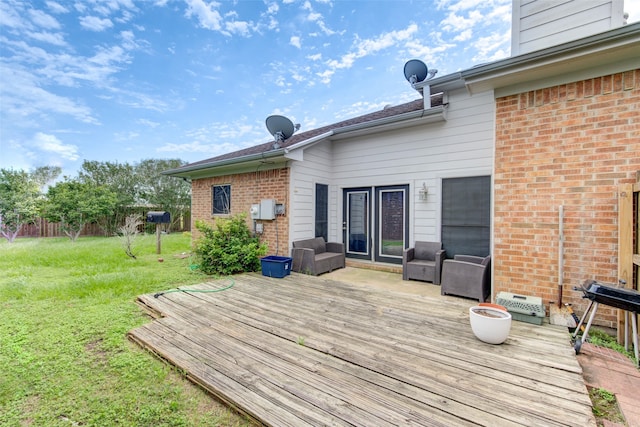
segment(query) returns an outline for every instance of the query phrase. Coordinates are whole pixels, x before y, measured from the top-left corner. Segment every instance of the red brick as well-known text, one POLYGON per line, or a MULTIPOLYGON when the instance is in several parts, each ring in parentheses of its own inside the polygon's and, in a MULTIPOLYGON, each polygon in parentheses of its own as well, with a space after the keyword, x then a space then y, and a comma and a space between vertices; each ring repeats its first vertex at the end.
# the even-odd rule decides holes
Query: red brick
MULTIPOLYGON (((508 126, 515 131, 496 133, 496 148, 494 229, 494 284, 496 292, 507 291, 541 296, 547 305, 550 298, 556 299, 558 230, 558 205, 565 205, 564 234, 564 287, 573 286, 589 278, 614 283, 617 279, 617 189, 620 184, 635 181, 635 171, 640 170, 640 140, 637 136, 640 125, 636 119, 640 104, 640 70, 627 72, 505 97, 504 101, 518 99, 518 103, 497 101, 496 129, 508 126), (553 115, 549 115, 551 102, 553 115)), ((598 310, 598 324, 616 325, 616 310, 598 310)), ((568 293, 566 301, 575 303, 578 312, 585 309, 581 296, 568 293)))

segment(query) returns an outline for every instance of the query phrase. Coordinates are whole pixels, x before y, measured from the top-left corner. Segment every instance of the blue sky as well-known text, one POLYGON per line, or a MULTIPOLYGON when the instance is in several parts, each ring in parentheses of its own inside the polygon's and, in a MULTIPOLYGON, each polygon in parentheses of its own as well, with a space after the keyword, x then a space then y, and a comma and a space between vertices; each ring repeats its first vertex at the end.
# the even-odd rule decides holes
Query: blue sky
MULTIPOLYGON (((405 61, 418 57, 441 76, 510 55, 511 0, 355 1, 308 1, 112 0, 38 0, 28 1, 0 0, 0 168, 28 169, 46 165, 62 166, 64 175, 74 176, 84 160, 136 163, 145 158, 177 158, 193 162, 272 140, 263 122, 271 114, 283 114, 306 130, 419 98, 402 75, 405 61)), ((625 0, 625 10, 630 13, 629 23, 639 20, 639 0, 625 0)))

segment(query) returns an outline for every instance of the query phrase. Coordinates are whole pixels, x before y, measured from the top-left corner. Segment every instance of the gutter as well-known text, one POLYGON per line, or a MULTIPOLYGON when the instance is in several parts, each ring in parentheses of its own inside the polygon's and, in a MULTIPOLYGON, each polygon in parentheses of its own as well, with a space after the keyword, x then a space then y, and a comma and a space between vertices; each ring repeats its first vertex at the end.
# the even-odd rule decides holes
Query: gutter
MULTIPOLYGON (((634 23, 591 36, 535 51, 485 64, 481 64, 465 70, 418 83, 414 86, 418 90, 429 86, 434 92, 447 91, 466 87, 471 93, 473 85, 483 81, 493 80, 520 71, 530 71, 530 67, 539 67, 567 60, 567 55, 573 58, 596 53, 604 49, 609 50, 613 47, 626 47, 638 42, 640 35, 640 23, 634 23)), ((478 89, 488 90, 489 86, 478 89)), ((633 56, 628 58, 628 61, 633 61, 633 56)), ((526 78, 531 81, 530 75, 526 78)), ((636 66, 640 66, 639 62, 636 66)))
POLYGON ((462 71, 460 74, 463 79, 475 77, 479 77, 485 74, 493 74, 499 71, 507 69, 514 66, 521 66, 533 63, 539 63, 541 60, 548 59, 569 53, 575 53, 576 51, 593 50, 601 45, 605 48, 609 49, 614 42, 622 42, 623 45, 625 40, 637 38, 640 31, 640 23, 634 23, 595 35, 539 50, 481 65, 462 71))

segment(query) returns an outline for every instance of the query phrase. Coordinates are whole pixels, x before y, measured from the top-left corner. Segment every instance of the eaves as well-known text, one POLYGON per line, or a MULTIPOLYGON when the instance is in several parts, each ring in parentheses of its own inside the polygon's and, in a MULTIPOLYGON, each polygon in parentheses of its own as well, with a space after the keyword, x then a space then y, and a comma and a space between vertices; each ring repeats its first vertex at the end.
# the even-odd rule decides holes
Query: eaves
POLYGON ((640 23, 634 23, 588 37, 517 56, 479 65, 469 69, 417 83, 414 88, 421 92, 426 86, 434 93, 466 88, 472 94, 493 90, 497 97, 519 93, 524 90, 533 90, 569 82, 636 69, 640 68, 640 23))
POLYGON ((459 75, 471 94, 494 90, 496 96, 504 96, 520 92, 524 86, 531 90, 588 78, 597 77, 603 73, 611 74, 640 68, 640 23, 635 23, 602 33, 548 48, 486 64, 462 71, 459 75))

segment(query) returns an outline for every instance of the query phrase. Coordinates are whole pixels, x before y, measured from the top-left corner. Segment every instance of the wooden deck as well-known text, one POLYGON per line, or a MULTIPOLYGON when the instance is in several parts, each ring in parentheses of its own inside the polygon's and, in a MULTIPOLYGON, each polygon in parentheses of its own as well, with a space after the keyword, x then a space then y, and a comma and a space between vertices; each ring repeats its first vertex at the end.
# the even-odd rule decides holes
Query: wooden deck
MULTIPOLYGON (((514 322, 508 342, 497 346, 482 343, 473 336, 469 326, 468 309, 475 302, 453 297, 427 297, 364 287, 293 273, 284 279, 273 279, 254 274, 235 276, 233 288, 215 293, 167 293, 158 297, 143 294, 138 301, 156 317, 155 321, 129 332, 133 340, 183 370, 189 378, 232 406, 264 424, 275 426, 338 425, 380 426, 551 425, 595 426, 590 400, 566 328, 514 322)), ((188 289, 220 289, 231 283, 226 279, 183 288, 188 289)))

